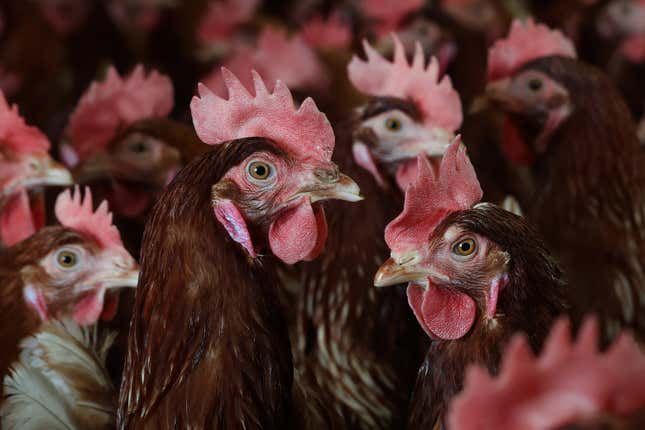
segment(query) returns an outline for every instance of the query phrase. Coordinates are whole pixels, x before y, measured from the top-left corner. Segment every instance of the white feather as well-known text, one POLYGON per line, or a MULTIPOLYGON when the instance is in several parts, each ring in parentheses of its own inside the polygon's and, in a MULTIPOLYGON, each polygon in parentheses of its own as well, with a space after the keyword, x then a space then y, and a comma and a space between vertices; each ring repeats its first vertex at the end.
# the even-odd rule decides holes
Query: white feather
POLYGON ((24 429, 77 429, 114 427, 114 403, 116 394, 105 368, 105 361, 108 351, 114 340, 114 334, 100 336, 96 327, 81 327, 70 320, 46 322, 39 332, 23 341, 19 361, 14 363, 12 372, 4 380, 5 399, 1 410, 3 430, 24 429))

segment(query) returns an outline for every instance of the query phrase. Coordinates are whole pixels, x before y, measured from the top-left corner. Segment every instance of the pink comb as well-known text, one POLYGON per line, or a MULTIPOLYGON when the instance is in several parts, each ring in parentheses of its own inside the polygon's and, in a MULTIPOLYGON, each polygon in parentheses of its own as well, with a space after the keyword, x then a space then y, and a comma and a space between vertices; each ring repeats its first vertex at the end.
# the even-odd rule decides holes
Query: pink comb
POLYGON ((23 118, 19 114, 16 104, 10 107, 3 93, 0 91, 0 148, 3 146, 13 152, 23 154, 37 154, 49 152, 50 147, 50 143, 46 136, 35 127, 28 126, 23 118))
POLYGON ((418 248, 426 244, 428 239, 438 224, 450 213, 471 208, 475 204, 480 201, 483 194, 474 169, 466 153, 465 147, 461 144, 461 140, 458 136, 451 144, 442 158, 437 177, 425 156, 418 156, 418 179, 406 190, 404 208, 401 214, 387 225, 385 232, 385 238, 386 242, 393 253, 399 253, 418 248))
POLYGON ((573 43, 558 30, 552 30, 544 24, 535 24, 531 18, 524 22, 517 20, 513 21, 509 34, 505 39, 498 40, 489 50, 488 57, 488 77, 489 81, 495 80, 509 76, 530 61, 543 57, 555 55, 576 58, 577 55, 573 43))
POLYGON ((348 25, 341 18, 339 14, 336 12, 329 16, 326 21, 319 15, 315 16, 302 26, 301 33, 306 42, 313 47, 325 49, 332 48, 345 48, 351 43, 351 31, 348 25))
POLYGON ((227 0, 225 1, 211 1, 209 5, 207 13, 198 26, 197 36, 201 43, 206 44, 213 42, 224 40, 234 31, 236 27, 250 19, 260 4, 260 0, 227 0))
POLYGON ((423 50, 419 42, 415 43, 415 54, 411 65, 408 63, 403 45, 397 36, 393 34, 394 48, 394 58, 391 62, 382 57, 366 40, 362 41, 368 61, 362 61, 355 55, 348 67, 349 79, 356 88, 363 93, 373 96, 389 96, 412 100, 417 104, 423 114, 423 122, 428 125, 443 128, 449 131, 455 131, 462 123, 462 113, 461 102, 458 94, 453 88, 450 78, 446 76, 439 80, 439 65, 436 58, 432 57, 426 68, 423 50))
POLYGON ((112 67, 108 68, 107 77, 103 82, 93 82, 80 100, 76 109, 70 118, 67 134, 71 144, 80 159, 84 159, 93 154, 104 150, 118 132, 135 122, 144 118, 163 117, 169 114, 173 106, 173 87, 169 78, 154 71, 146 76, 142 66, 138 65, 127 77, 121 78, 116 70, 112 67))
POLYGON ((252 96, 234 74, 227 69, 222 68, 222 75, 228 91, 228 100, 222 99, 211 92, 207 87, 200 83, 198 87, 199 97, 193 97, 190 105, 196 131, 201 140, 210 145, 215 145, 230 140, 256 136, 261 136, 274 141, 292 154, 304 159, 330 160, 334 146, 334 134, 332 128, 325 115, 318 110, 313 99, 307 98, 296 111, 290 91, 280 80, 276 82, 273 93, 269 93, 262 79, 257 72, 252 71, 256 96, 252 96))
POLYGON ((116 227, 112 224, 112 214, 108 211, 107 202, 104 200, 94 212, 91 192, 88 186, 85 189, 85 196, 82 200, 81 193, 77 185, 73 192, 66 190, 58 196, 55 205, 55 213, 59 222, 64 226, 90 236, 97 240, 100 245, 104 248, 108 248, 118 246, 123 247, 119 232, 116 227))
MULTIPOLYGON (((328 80, 314 50, 298 34, 288 40, 284 31, 267 28, 260 34, 256 49, 246 45, 237 46, 235 53, 225 62, 225 67, 238 76, 248 89, 253 89, 253 83, 250 71, 255 70, 262 74, 268 82, 283 81, 289 88, 318 87, 324 86, 328 80)), ((209 88, 219 95, 224 96, 226 85, 220 71, 216 70, 203 80, 209 88)))
POLYGON ((596 319, 588 319, 583 326, 575 343, 570 340, 569 325, 566 319, 561 319, 555 324, 540 356, 535 359, 524 335, 516 335, 511 341, 505 353, 499 376, 492 378, 484 368, 474 366, 468 370, 463 391, 452 402, 448 417, 449 427, 463 430, 508 428, 532 430, 557 428, 581 420, 597 417, 604 413, 623 415, 634 412, 645 406, 645 385, 637 381, 645 381, 645 356, 631 336, 623 332, 606 353, 597 352, 598 330, 596 319))

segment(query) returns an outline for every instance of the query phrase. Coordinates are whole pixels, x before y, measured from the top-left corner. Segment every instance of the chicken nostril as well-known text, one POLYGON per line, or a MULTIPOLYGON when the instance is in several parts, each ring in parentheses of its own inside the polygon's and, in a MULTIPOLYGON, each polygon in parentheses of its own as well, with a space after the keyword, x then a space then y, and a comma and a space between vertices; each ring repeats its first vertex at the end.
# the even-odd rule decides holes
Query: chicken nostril
POLYGON ((322 182, 327 183, 334 183, 339 181, 340 176, 340 172, 339 167, 335 166, 331 169, 316 169, 314 172, 315 177, 322 182))

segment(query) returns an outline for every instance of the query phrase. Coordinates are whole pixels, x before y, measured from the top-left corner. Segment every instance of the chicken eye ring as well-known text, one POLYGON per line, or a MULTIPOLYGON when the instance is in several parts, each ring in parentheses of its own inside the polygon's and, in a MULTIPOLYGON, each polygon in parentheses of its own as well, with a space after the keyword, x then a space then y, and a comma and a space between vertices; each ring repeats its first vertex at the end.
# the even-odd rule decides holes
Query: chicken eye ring
POLYGON ((275 176, 276 168, 270 163, 265 161, 259 160, 253 160, 247 164, 247 177, 253 182, 261 184, 265 184, 269 181, 273 180, 275 176))
POLYGON ((476 241, 470 237, 464 237, 466 238, 461 238, 455 242, 453 244, 451 248, 453 254, 456 258, 461 260, 468 259, 475 255, 478 248, 476 241))

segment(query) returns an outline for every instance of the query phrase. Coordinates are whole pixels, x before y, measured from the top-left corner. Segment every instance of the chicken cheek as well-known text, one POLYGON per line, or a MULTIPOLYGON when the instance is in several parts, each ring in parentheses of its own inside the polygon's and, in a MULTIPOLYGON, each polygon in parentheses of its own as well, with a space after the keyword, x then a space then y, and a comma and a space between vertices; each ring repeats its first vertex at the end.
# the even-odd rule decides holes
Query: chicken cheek
POLYGON ((429 282, 429 287, 425 290, 418 285, 410 284, 407 289, 408 302, 424 331, 431 337, 435 339, 452 340, 461 338, 469 331, 475 321, 476 313, 476 305, 473 299, 465 294, 439 287, 429 282))
POLYGON ((281 215, 272 224, 269 231, 269 244, 274 255, 287 264, 293 264, 299 261, 310 261, 318 256, 324 246, 327 236, 327 226, 323 209, 317 206, 314 209, 309 201, 305 201, 294 208, 287 211, 281 215))

